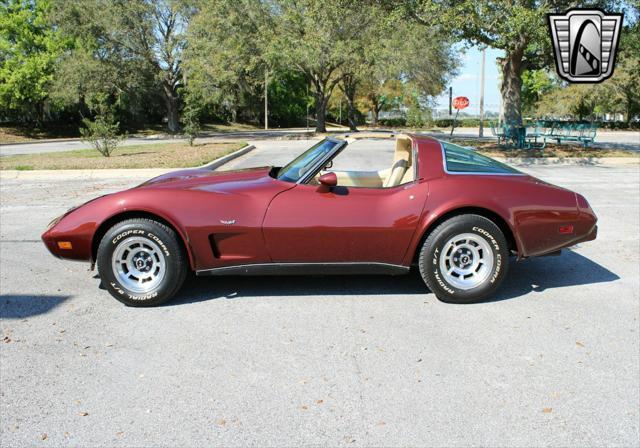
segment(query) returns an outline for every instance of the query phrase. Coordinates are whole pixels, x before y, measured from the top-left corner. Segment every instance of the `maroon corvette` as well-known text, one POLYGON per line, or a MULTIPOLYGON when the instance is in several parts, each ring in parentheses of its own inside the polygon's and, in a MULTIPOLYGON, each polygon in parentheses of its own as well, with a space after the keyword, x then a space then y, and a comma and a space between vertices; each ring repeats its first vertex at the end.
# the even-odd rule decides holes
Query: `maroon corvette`
POLYGON ((493 294, 506 276, 512 254, 517 259, 551 254, 574 244, 595 239, 597 219, 584 196, 537 179, 468 149, 424 136, 395 134, 395 152, 388 169, 377 171, 331 171, 334 157, 348 149, 354 135, 323 139, 284 167, 268 167, 222 172, 199 169, 184 170, 160 176, 134 188, 94 199, 54 220, 41 238, 56 257, 96 263, 103 285, 117 299, 130 306, 153 306, 169 300, 180 288, 189 270, 199 275, 330 274, 405 274, 415 265, 430 290, 442 301, 458 303, 476 302, 493 294))

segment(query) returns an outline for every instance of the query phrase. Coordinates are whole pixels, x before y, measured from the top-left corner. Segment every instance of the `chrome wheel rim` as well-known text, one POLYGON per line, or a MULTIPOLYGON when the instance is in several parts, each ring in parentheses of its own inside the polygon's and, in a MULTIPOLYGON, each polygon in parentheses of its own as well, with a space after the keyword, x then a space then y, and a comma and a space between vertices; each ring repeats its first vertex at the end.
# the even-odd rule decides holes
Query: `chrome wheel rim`
POLYGON ((130 237, 121 242, 117 247, 112 258, 112 266, 113 272, 118 281, 122 286, 131 291, 137 293, 145 293, 151 291, 161 283, 166 273, 166 262, 162 251, 156 243, 144 237, 130 237))
POLYGON ((446 242, 440 255, 439 263, 441 272, 447 283, 456 288, 463 290, 467 290, 475 288, 482 284, 491 275, 494 265, 494 257, 489 242, 481 236, 473 233, 465 233, 454 236, 446 242))

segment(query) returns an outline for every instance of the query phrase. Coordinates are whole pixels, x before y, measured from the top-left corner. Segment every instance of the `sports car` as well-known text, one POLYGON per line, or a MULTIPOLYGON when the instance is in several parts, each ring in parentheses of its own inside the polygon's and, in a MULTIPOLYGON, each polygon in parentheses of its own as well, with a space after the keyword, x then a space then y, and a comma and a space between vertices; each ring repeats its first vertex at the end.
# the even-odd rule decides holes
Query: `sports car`
MULTIPOLYGON (((533 177, 470 149, 426 136, 403 134, 353 134, 322 139, 285 166, 270 166, 231 171, 188 169, 161 175, 134 188, 96 198, 54 219, 41 237, 51 253, 60 258, 86 261, 97 267, 102 283, 113 297, 130 306, 154 306, 169 300, 180 288, 190 271, 198 275, 382 274, 398 275, 417 269, 429 289, 443 302, 470 303, 492 296, 505 278, 510 262, 525 258, 559 253, 560 249, 597 238, 596 217, 584 196, 533 177), (355 138, 393 138, 388 168, 374 171, 332 170, 334 158, 349 151, 355 138)), ((373 150, 368 157, 380 157, 373 150)))

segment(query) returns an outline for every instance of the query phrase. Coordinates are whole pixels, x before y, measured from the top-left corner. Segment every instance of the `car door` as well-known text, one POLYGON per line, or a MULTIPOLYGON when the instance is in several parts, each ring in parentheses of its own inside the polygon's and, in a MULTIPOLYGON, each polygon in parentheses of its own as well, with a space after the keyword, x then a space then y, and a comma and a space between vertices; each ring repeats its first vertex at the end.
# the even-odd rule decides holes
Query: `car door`
POLYGON ((275 197, 269 206, 263 224, 263 232, 268 252, 274 262, 375 262, 400 264, 416 229, 427 195, 427 182, 415 181, 397 187, 381 188, 334 187, 328 191, 319 186, 299 184, 275 197))

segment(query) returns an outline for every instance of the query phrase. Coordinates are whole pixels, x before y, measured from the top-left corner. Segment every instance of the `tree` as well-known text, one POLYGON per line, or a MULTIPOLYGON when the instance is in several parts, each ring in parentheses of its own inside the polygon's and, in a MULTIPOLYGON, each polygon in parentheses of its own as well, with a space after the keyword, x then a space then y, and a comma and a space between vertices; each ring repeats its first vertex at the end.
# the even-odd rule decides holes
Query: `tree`
POLYGON ((596 118, 595 115, 598 103, 600 87, 586 84, 568 84, 570 85, 561 86, 549 91, 543 95, 537 105, 537 113, 543 116, 556 118, 571 117, 580 121, 587 119, 592 120, 596 118))
POLYGON ((268 58, 276 66, 290 66, 307 77, 312 87, 315 101, 316 123, 316 132, 326 132, 326 118, 327 106, 332 93, 342 78, 341 68, 345 67, 362 46, 360 39, 361 30, 366 30, 374 20, 375 15, 353 2, 346 0, 329 0, 321 2, 310 0, 276 0, 271 11, 272 25, 267 51, 268 58))
POLYGON ((379 122, 379 113, 384 110, 389 110, 399 106, 402 100, 403 90, 402 82, 398 78, 382 79, 372 78, 361 83, 360 95, 361 94, 360 100, 361 104, 365 105, 372 115, 372 126, 378 126, 379 122))
POLYGON ((269 33, 270 12, 262 2, 247 0, 199 0, 195 7, 197 13, 193 15, 187 35, 189 44, 184 53, 184 67, 187 91, 201 100, 204 108, 220 106, 231 114, 231 121, 237 121, 239 113, 246 111, 251 119, 257 119, 252 106, 263 97, 265 70, 269 70, 271 80, 276 80, 278 76, 265 58, 266 37, 269 33))
POLYGON ((357 131, 356 95, 359 81, 358 76, 352 72, 347 72, 342 75, 339 85, 340 90, 347 102, 347 119, 350 130, 357 131))
POLYGON ((450 40, 435 29, 408 22, 401 17, 384 14, 383 11, 374 9, 369 14, 377 14, 377 18, 360 37, 362 47, 342 69, 343 76, 339 85, 347 100, 349 107, 353 103, 348 94, 360 97, 358 103, 364 104, 372 115, 372 124, 377 126, 380 112, 389 108, 398 107, 403 99, 405 87, 411 85, 412 94, 424 97, 436 96, 443 90, 448 79, 455 73, 458 60, 452 53, 450 40))
POLYGON ((479 44, 504 50, 506 56, 497 59, 502 73, 501 92, 503 108, 502 118, 505 122, 517 124, 522 122, 521 109, 522 75, 525 69, 534 68, 550 67, 552 62, 549 37, 545 14, 553 12, 563 12, 570 7, 585 6, 598 6, 605 7, 614 2, 602 1, 537 0, 515 0, 511 1, 483 0, 398 0, 390 3, 403 9, 415 20, 419 23, 431 26, 436 26, 473 45, 479 44))
POLYGON ((537 70, 528 70, 524 71, 522 77, 523 81, 522 94, 522 110, 526 113, 535 113, 537 105, 544 95, 556 88, 559 83, 556 78, 545 69, 539 69, 537 70))
POLYGON ((624 115, 627 126, 634 117, 640 115, 640 1, 631 2, 627 16, 628 24, 622 31, 618 60, 612 78, 602 83, 605 90, 603 97, 609 112, 620 113, 624 115))
MULTIPOLYGON (((542 91, 537 104, 537 112, 542 115, 565 116, 569 115, 580 120, 587 118, 595 119, 597 115, 610 114, 623 114, 627 127, 633 118, 640 114, 640 56, 640 27, 638 2, 630 4, 626 16, 626 25, 622 31, 619 52, 613 76, 602 83, 593 85, 587 84, 561 84, 555 81, 551 81, 551 88, 537 89, 542 91)), ((523 93, 526 97, 528 93, 526 89, 523 93)))
POLYGON ((56 60, 69 43, 57 31, 51 28, 48 22, 49 2, 45 0, 35 2, 27 0, 6 0, 0 3, 0 106, 5 116, 13 113, 17 118, 42 124, 45 118, 45 103, 49 97, 50 87, 53 77, 56 60))
POLYGON ((180 101, 178 92, 182 82, 182 53, 186 44, 184 36, 189 11, 176 0, 116 0, 57 0, 55 16, 59 27, 68 35, 85 42, 94 42, 93 47, 90 43, 84 46, 93 49, 93 57, 113 66, 130 65, 144 65, 153 73, 155 82, 164 99, 169 132, 179 131, 179 113, 180 101))

